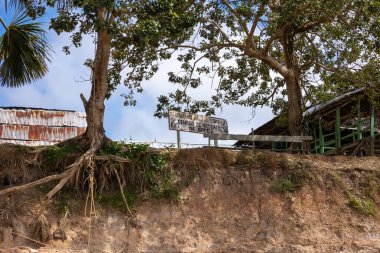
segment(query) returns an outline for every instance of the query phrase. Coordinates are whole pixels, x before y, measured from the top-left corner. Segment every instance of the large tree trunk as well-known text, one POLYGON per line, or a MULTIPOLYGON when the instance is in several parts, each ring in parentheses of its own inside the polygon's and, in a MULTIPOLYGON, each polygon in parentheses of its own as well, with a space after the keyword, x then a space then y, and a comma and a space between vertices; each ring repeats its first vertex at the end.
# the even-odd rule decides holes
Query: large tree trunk
POLYGON ((288 130, 291 135, 302 135, 302 114, 303 110, 302 105, 302 96, 300 80, 300 74, 299 65, 296 57, 294 53, 294 33, 290 27, 285 27, 282 32, 280 40, 283 48, 284 55, 286 66, 288 70, 288 74, 284 77, 287 89, 288 101, 288 130))
MULTIPOLYGON (((102 145, 105 139, 105 131, 103 126, 105 106, 104 103, 108 89, 107 80, 110 54, 111 40, 111 36, 107 28, 97 31, 97 41, 95 58, 93 64, 92 85, 91 94, 87 103, 82 95, 82 100, 84 101, 87 118, 87 128, 85 136, 89 144, 97 150, 102 145)), ((105 14, 105 10, 99 10, 98 15, 99 19, 104 21, 105 14)))
MULTIPOLYGON (((288 129, 289 133, 293 136, 302 135, 302 97, 301 90, 299 82, 299 77, 295 73, 290 73, 285 79, 287 89, 288 101, 288 129)), ((292 72, 294 71, 289 71, 292 72)))

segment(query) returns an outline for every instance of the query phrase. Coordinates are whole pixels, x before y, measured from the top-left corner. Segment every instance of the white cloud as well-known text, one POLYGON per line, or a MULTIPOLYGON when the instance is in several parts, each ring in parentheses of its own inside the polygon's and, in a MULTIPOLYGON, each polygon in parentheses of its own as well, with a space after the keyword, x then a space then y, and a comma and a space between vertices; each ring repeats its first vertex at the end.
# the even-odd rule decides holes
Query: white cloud
POLYGON ((42 107, 46 108, 69 109, 83 111, 83 107, 79 95, 80 93, 89 94, 89 86, 88 81, 86 84, 77 82, 82 77, 86 75, 87 70, 83 65, 84 60, 93 54, 93 47, 90 38, 84 38, 84 47, 80 48, 73 48, 71 55, 67 56, 62 52, 62 47, 68 43, 69 39, 67 35, 56 36, 51 30, 49 33, 49 40, 55 53, 52 53, 52 61, 49 65, 49 73, 43 79, 39 80, 32 84, 17 89, 1 88, 2 97, 5 97, 8 106, 42 107))

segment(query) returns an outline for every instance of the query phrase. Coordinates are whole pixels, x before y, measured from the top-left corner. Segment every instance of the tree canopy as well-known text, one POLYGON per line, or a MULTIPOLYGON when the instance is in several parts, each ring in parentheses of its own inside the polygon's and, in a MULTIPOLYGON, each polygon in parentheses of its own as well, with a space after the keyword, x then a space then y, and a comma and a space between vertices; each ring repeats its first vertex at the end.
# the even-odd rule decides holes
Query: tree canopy
MULTIPOLYGON (((74 47, 81 47, 83 36, 93 36, 96 49, 94 58, 86 60, 85 65, 89 67, 91 72, 91 83, 92 87, 91 94, 88 99, 81 95, 87 116, 87 126, 86 137, 91 144, 95 141, 97 148, 102 144, 105 136, 103 125, 104 109, 105 111, 104 100, 108 98, 119 84, 123 83, 129 89, 124 96, 126 100, 125 105, 134 105, 136 102, 133 97, 134 92, 142 92, 141 82, 151 77, 157 71, 159 60, 168 58, 169 54, 165 52, 160 54, 157 50, 160 45, 171 43, 183 43, 193 32, 194 23, 193 16, 184 16, 192 8, 191 2, 184 0, 160 0, 150 1, 128 0, 82 1, 26 1, 25 5, 29 15, 35 17, 43 15, 47 7, 55 7, 58 12, 58 16, 51 19, 50 28, 55 30, 58 34, 66 32, 71 34, 71 42, 74 47)), ((63 50, 69 54, 71 48, 67 46, 63 50)))
POLYGON ((379 73, 375 66, 379 66, 379 11, 380 5, 378 0, 365 1, 357 0, 331 1, 319 0, 312 1, 304 0, 246 0, 238 1, 217 0, 213 1, 194 1, 193 5, 197 6, 197 12, 186 14, 195 16, 196 21, 192 38, 185 43, 172 43, 171 48, 186 50, 177 58, 182 64, 182 73, 169 73, 169 81, 182 87, 167 96, 160 96, 156 116, 164 116, 168 107, 184 106, 192 112, 202 111, 213 114, 215 109, 225 104, 236 104, 246 106, 270 106, 276 114, 281 113, 287 115, 289 133, 294 134, 301 134, 302 110, 311 102, 316 103, 322 95, 331 92, 333 87, 344 87, 348 89, 354 85, 364 85, 362 78, 343 80, 343 76, 349 77, 363 72, 379 73), (202 76, 212 77, 216 86, 214 94, 209 101, 197 101, 188 96, 187 91, 191 88, 195 89, 202 84, 202 76))
MULTIPOLYGON (((175 92, 160 98, 156 116, 165 116, 169 107, 183 105, 193 112, 203 111, 211 114, 224 104, 236 104, 246 106, 271 106, 276 115, 280 113, 288 117, 288 131, 294 135, 301 134, 302 111, 308 104, 316 102, 332 92, 349 88, 362 83, 353 80, 352 76, 374 76, 379 73, 376 67, 379 62, 379 44, 377 40, 379 33, 379 1, 346 0, 337 2, 332 0, 245 0, 239 1, 217 0, 165 0, 143 1, 134 0, 74 1, 22 1, 31 17, 43 15, 46 7, 56 7, 59 15, 52 19, 50 27, 59 34, 63 32, 71 33, 72 46, 80 47, 83 36, 92 35, 96 46, 95 57, 84 62, 91 70, 92 91, 88 101, 82 94, 82 99, 86 109, 88 125, 87 136, 91 140, 96 132, 99 140, 104 138, 103 122, 104 102, 121 82, 130 90, 124 95, 126 105, 135 105, 133 94, 142 91, 141 82, 151 77, 158 70, 159 62, 170 58, 176 50, 181 50, 178 58, 183 69, 181 73, 169 73, 169 81, 182 87, 175 92), (195 101, 186 93, 190 89, 197 89, 202 83, 202 76, 212 77, 216 84, 215 92, 209 101, 195 101)), ((70 54, 70 48, 65 46, 64 51, 70 54)))

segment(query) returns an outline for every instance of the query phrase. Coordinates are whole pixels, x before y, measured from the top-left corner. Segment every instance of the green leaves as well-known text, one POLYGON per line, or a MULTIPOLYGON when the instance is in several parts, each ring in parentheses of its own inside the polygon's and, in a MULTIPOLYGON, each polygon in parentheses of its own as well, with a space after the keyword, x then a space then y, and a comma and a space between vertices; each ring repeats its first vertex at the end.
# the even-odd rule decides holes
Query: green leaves
POLYGON ((15 16, 4 34, 0 38, 0 85, 8 87, 18 87, 43 77, 48 72, 47 62, 49 61, 50 51, 51 50, 45 38, 45 31, 41 28, 40 23, 30 21, 25 12, 18 12, 15 16))
MULTIPOLYGON (((365 81, 371 83, 379 77, 380 69, 379 15, 380 4, 378 0, 365 1, 357 0, 336 1, 332 0, 290 0, 282 1, 250 0, 232 1, 223 0, 219 1, 193 1, 193 8, 197 9, 195 31, 190 40, 185 41, 181 47, 180 43, 172 43, 182 50, 179 59, 183 71, 176 74, 169 72, 169 81, 176 85, 183 93, 184 103, 180 104, 169 97, 176 97, 174 92, 159 99, 162 104, 157 107, 156 115, 164 115, 163 111, 171 106, 180 107, 185 110, 211 111, 212 107, 220 107, 224 104, 235 104, 254 107, 266 105, 272 107, 274 113, 279 114, 287 108, 287 100, 288 91, 285 84, 289 77, 286 73, 294 73, 298 82, 302 87, 302 105, 306 106, 326 98, 323 94, 343 92, 358 86, 365 81), (199 103, 205 108, 195 107, 197 102, 187 95, 193 85, 196 89, 205 81, 211 76, 215 92, 208 103, 199 103), (194 80, 199 80, 195 85, 194 80)), ((185 10, 185 16, 193 14, 185 10)))

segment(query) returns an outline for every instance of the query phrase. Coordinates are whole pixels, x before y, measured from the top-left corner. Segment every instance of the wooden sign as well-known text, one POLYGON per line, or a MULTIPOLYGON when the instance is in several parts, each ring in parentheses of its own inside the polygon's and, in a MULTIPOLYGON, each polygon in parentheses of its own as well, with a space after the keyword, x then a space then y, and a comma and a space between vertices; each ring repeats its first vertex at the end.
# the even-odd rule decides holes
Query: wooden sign
POLYGON ((228 125, 226 120, 219 118, 200 115, 182 112, 174 111, 169 111, 169 129, 172 130, 191 132, 195 133, 208 134, 219 134, 228 133, 228 125))

